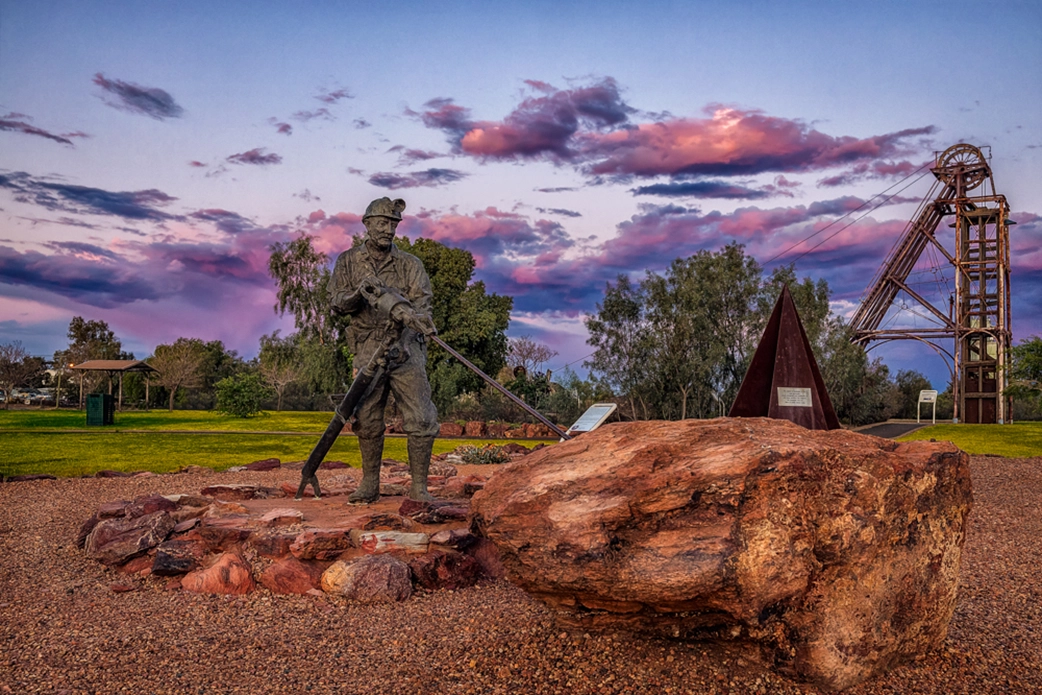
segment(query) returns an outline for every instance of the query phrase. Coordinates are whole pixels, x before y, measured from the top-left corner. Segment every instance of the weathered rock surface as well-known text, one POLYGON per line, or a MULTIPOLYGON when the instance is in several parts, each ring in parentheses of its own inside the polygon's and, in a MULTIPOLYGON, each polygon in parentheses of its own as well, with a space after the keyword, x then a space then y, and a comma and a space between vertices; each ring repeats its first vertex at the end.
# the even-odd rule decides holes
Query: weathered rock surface
POLYGON ((306 560, 316 559, 320 560, 335 559, 344 551, 353 547, 349 535, 350 529, 343 528, 339 529, 308 529, 299 534, 290 546, 290 552, 299 559, 306 560))
POLYGON ((376 603, 408 600, 412 593, 411 571, 406 563, 390 555, 374 555, 351 562, 339 561, 330 566, 321 576, 321 587, 326 593, 337 594, 349 599, 365 603, 376 603))
POLYGON ((323 571, 320 566, 310 562, 304 562, 292 556, 287 556, 265 568, 258 577, 260 583, 275 594, 305 594, 310 590, 318 588, 323 571))
POLYGON ((277 458, 267 458, 246 464, 245 469, 251 471, 265 471, 277 469, 281 467, 281 461, 277 458))
POLYGON ((278 496, 282 496, 282 493, 266 487, 243 484, 224 484, 209 486, 201 490, 201 495, 207 496, 226 501, 238 501, 256 499, 261 499, 278 496))
POLYGON ((198 540, 189 540, 175 539, 166 541, 157 546, 155 555, 151 568, 151 572, 159 576, 170 576, 187 573, 198 568, 207 551, 206 543, 198 540))
POLYGON ((119 564, 161 543, 172 530, 175 523, 166 511, 158 511, 153 513, 133 518, 128 517, 103 519, 97 522, 85 540, 85 550, 95 559, 107 565, 119 564))
POLYGON ((350 539, 353 545, 369 554, 378 554, 396 552, 411 554, 421 554, 427 552, 429 543, 429 536, 425 533, 415 533, 391 531, 364 531, 360 529, 352 529, 349 534, 350 539))
POLYGON ((228 594, 239 595, 248 593, 254 590, 255 583, 252 577, 250 565, 236 552, 226 552, 216 557, 216 561, 209 567, 188 573, 181 579, 181 588, 195 593, 228 594))
POLYGON ((301 523, 304 515, 301 511, 290 508, 277 508, 271 510, 260 517, 260 521, 263 525, 271 527, 288 526, 301 523))
POLYGON ((457 589, 472 586, 482 578, 482 567, 472 556, 440 550, 434 550, 410 561, 409 565, 418 586, 429 591, 440 589, 457 589))
POLYGON ((781 419, 745 418, 702 421, 621 423, 609 425, 503 467, 472 499, 472 525, 497 544, 508 578, 555 609, 563 623, 588 629, 622 629, 681 637, 753 640, 761 645, 769 665, 826 688, 845 688, 942 643, 954 607, 966 518, 972 503, 967 455, 948 443, 911 442, 902 444, 845 431, 810 431, 781 419))

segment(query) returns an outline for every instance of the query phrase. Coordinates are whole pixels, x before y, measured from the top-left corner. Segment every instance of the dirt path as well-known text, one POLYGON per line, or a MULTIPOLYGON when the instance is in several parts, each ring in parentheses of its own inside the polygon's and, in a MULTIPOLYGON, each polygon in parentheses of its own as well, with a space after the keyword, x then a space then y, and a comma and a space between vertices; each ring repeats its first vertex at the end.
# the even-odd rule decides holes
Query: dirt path
MULTIPOLYGON (((214 482, 274 484, 287 478, 287 470, 264 473, 204 473, 135 478, 35 481, 0 485, 0 693, 357 693, 361 694, 594 693, 804 693, 808 691, 758 667, 749 654, 700 645, 608 635, 567 634, 558 629, 543 606, 505 582, 458 591, 423 594, 397 605, 363 606, 333 598, 275 596, 263 590, 244 597, 218 597, 163 591, 161 582, 143 582, 136 591, 115 594, 110 587, 127 579, 86 558, 72 543, 78 526, 101 502, 151 493, 194 492, 214 482)), ((858 695, 930 693, 1042 693, 1042 515, 1042 460, 975 457, 972 462, 976 502, 965 552, 959 603, 945 648, 848 692, 858 695)))

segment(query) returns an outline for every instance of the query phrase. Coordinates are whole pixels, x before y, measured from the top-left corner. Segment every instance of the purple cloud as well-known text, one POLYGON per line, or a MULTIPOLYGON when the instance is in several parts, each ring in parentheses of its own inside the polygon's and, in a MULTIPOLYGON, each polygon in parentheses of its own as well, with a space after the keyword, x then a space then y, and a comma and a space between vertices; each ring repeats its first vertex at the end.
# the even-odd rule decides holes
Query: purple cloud
POLYGON ((93 254, 86 256, 63 252, 48 256, 33 250, 21 252, 0 245, 0 283, 27 286, 99 307, 110 307, 142 300, 155 300, 161 296, 159 290, 132 266, 116 263, 114 257, 99 258, 93 254))
POLYGON ((266 153, 266 148, 256 148, 248 151, 228 156, 225 161, 235 164, 240 164, 258 165, 262 166, 278 164, 282 162, 282 157, 275 153, 266 153))
POLYGON ((396 145, 387 150, 388 153, 394 152, 398 153, 398 164, 403 166, 412 165, 418 162, 438 158, 444 156, 436 152, 424 150, 407 148, 401 145, 396 145))
POLYGON ((262 229, 250 220, 236 213, 221 209, 206 209, 194 212, 188 216, 192 219, 211 222, 221 231, 227 234, 235 235, 247 232, 256 232, 262 229))
POLYGON ((181 117, 184 111, 167 91, 157 88, 150 88, 119 80, 109 80, 100 72, 95 74, 93 82, 111 95, 115 97, 117 101, 106 100, 107 104, 115 108, 129 112, 148 116, 158 120, 181 117))
POLYGON ((771 197, 775 192, 761 188, 751 188, 721 181, 705 180, 654 184, 635 188, 632 192, 636 195, 653 195, 671 197, 717 198, 726 199, 740 199, 753 200, 771 197))
POLYGON ((343 99, 351 99, 355 97, 345 89, 342 88, 331 92, 324 92, 319 94, 315 98, 324 103, 330 104, 334 104, 343 99))
POLYGON ((11 189, 17 201, 34 203, 51 211, 113 215, 133 220, 166 221, 180 217, 156 209, 178 199, 156 189, 136 191, 114 192, 92 187, 50 182, 35 178, 24 172, 16 172, 9 174, 0 174, 0 187, 11 189))
MULTIPOLYGON (((22 121, 18 121, 5 117, 0 120, 0 130, 12 132, 19 132, 24 134, 42 137, 66 145, 73 146, 72 142, 68 137, 51 133, 45 130, 36 127, 22 121)), ((76 133, 78 134, 68 134, 72 136, 88 137, 84 134, 76 133)))
POLYGON ((450 169, 431 168, 426 170, 413 172, 406 174, 400 174, 392 172, 383 172, 374 174, 369 177, 369 183, 376 186, 393 190, 418 187, 433 187, 455 182, 467 177, 466 172, 450 169))
POLYGON ((559 208, 543 208, 536 208, 539 213, 546 214, 554 214, 567 217, 575 218, 582 217, 582 213, 571 210, 559 208))
POLYGON ((545 83, 534 81, 526 82, 538 95, 525 98, 502 122, 470 121, 469 110, 455 105, 451 99, 435 99, 426 104, 428 110, 421 114, 421 120, 429 127, 441 129, 449 134, 454 150, 480 158, 506 160, 546 158, 557 161, 571 161, 580 154, 574 148, 576 134, 582 129, 588 133, 624 125, 634 110, 622 100, 618 86, 612 78, 606 78, 592 85, 564 90, 559 90, 545 83))

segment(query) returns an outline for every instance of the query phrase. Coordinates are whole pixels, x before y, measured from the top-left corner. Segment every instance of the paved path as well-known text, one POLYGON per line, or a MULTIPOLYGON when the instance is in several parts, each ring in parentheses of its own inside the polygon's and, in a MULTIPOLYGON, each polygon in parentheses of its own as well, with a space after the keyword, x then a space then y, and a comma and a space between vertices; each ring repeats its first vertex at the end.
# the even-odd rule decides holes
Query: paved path
POLYGON ((923 427, 929 426, 931 423, 922 423, 886 422, 858 429, 857 431, 862 434, 866 434, 884 438, 895 439, 923 427))

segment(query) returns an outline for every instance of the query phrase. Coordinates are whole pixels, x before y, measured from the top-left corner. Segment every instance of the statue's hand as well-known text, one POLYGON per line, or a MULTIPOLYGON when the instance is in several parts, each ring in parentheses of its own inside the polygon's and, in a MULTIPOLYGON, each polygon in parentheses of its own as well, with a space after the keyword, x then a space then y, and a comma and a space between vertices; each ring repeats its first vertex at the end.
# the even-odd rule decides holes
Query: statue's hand
POLYGON ((403 303, 396 306, 392 312, 392 317, 406 326, 424 335, 437 335, 437 331, 431 318, 425 314, 418 313, 408 304, 403 303))

